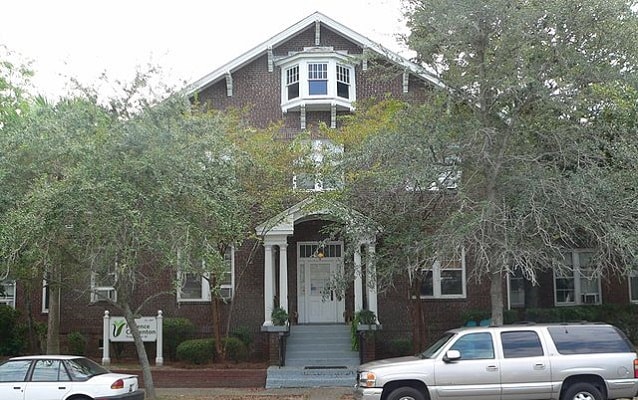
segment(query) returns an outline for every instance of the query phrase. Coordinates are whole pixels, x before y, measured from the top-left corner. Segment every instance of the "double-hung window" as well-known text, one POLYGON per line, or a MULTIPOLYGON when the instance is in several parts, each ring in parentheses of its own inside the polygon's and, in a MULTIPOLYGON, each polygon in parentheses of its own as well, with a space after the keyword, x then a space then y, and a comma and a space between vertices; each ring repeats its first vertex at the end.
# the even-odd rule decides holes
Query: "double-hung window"
POLYGON ((593 252, 585 250, 575 250, 564 253, 564 260, 565 266, 561 271, 554 270, 555 298, 555 305, 601 304, 601 294, 600 277, 595 271, 592 261, 593 252))
POLYGON ((630 301, 633 303, 638 303, 638 271, 634 270, 630 273, 629 279, 630 301))
POLYGON ((328 63, 308 63, 308 82, 309 94, 310 96, 321 95, 328 95, 328 63))
POLYGON ((337 63, 336 69, 337 91, 337 96, 343 98, 348 99, 350 96, 350 71, 349 67, 337 63))
POLYGON ((8 280, 0 282, 0 284, 2 287, 0 291, 0 304, 4 304, 9 306, 15 308, 16 284, 15 280, 8 280))
POLYGON ((466 295, 466 278, 465 253, 463 249, 459 253, 452 255, 438 257, 430 267, 422 269, 422 280, 420 292, 422 298, 464 298, 466 295))
POLYGON ((288 99, 295 99, 299 97, 299 65, 296 65, 286 69, 286 83, 287 93, 288 99))
POLYGON ((109 301, 117 302, 117 292, 115 288, 115 284, 117 279, 117 275, 116 271, 117 263, 111 268, 100 271, 95 271, 91 273, 91 302, 109 301))
POLYGON ((343 147, 327 139, 316 139, 308 143, 310 147, 308 153, 308 159, 299 160, 298 165, 305 167, 293 176, 293 188, 299 190, 316 191, 333 190, 339 188, 343 182, 343 178, 340 174, 338 167, 339 160, 343 152, 343 147))
MULTIPOLYGON (((179 287, 177 293, 177 298, 178 302, 205 302, 211 300, 211 274, 208 272, 201 273, 195 272, 178 272, 178 277, 179 287)), ((233 297, 234 279, 234 250, 230 246, 225 253, 223 261, 224 269, 222 274, 216 278, 218 279, 217 286, 221 297, 225 299, 229 299, 233 297)), ((205 265, 202 265, 202 269, 205 270, 205 265)))

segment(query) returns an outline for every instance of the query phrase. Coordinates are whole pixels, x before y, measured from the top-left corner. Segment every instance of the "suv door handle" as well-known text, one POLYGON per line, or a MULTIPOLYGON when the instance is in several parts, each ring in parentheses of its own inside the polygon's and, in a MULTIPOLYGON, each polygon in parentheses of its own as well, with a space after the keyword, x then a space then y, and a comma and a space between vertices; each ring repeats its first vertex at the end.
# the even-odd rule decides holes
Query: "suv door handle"
POLYGON ((486 368, 487 371, 498 371, 498 367, 495 365, 488 365, 486 368))

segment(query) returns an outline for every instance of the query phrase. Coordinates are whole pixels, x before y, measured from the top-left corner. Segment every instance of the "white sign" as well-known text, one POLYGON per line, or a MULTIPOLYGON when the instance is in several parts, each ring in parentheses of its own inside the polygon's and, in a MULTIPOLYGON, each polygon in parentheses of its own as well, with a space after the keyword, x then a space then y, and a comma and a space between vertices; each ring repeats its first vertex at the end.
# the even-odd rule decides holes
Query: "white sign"
MULTIPOLYGON (((108 338, 113 342, 133 342, 134 340, 129 326, 124 317, 110 317, 109 332, 110 337, 108 338)), ((138 328, 143 342, 155 342, 157 339, 157 321, 156 317, 142 317, 135 320, 136 324, 138 328)))

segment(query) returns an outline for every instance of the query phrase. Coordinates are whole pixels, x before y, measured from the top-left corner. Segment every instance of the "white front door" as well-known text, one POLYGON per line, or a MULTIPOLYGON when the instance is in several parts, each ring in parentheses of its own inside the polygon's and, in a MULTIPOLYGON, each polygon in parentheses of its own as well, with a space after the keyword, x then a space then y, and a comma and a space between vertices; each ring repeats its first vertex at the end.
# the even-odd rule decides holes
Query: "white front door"
POLYGON ((300 313, 300 323, 339 323, 344 321, 343 316, 345 304, 343 296, 330 288, 331 279, 337 274, 340 264, 338 260, 325 260, 305 259, 300 266, 304 271, 300 274, 301 280, 300 285, 304 288, 299 292, 303 298, 299 305, 304 305, 300 313))

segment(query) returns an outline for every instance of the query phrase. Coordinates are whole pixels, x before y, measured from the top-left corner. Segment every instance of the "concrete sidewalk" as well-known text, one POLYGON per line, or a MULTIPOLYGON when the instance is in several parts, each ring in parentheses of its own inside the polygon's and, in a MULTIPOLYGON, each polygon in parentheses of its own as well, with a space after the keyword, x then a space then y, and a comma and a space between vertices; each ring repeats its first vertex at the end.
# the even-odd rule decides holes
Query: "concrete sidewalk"
POLYGON ((199 397, 203 397, 224 396, 230 398, 245 399, 249 400, 253 396, 271 396, 275 399, 280 396, 295 395, 303 396, 308 400, 333 400, 350 399, 353 392, 352 388, 341 387, 331 388, 319 387, 321 388, 285 388, 275 389, 253 388, 156 388, 157 397, 170 396, 176 399, 181 398, 187 400, 188 396, 199 397))

